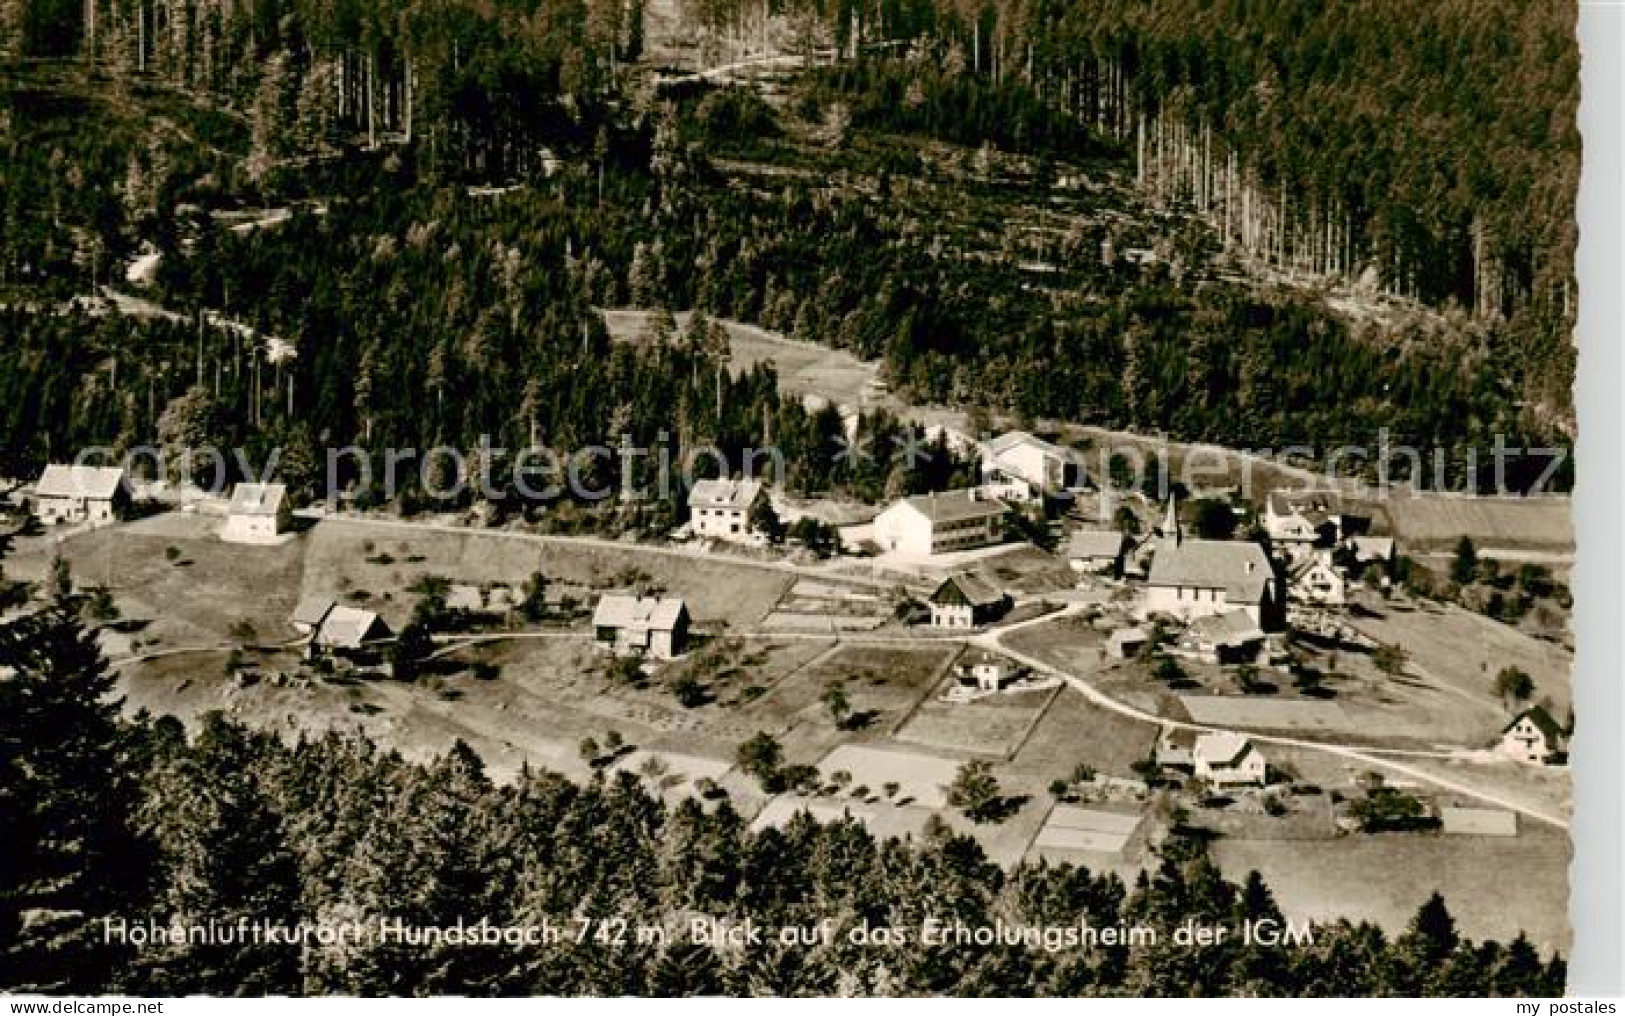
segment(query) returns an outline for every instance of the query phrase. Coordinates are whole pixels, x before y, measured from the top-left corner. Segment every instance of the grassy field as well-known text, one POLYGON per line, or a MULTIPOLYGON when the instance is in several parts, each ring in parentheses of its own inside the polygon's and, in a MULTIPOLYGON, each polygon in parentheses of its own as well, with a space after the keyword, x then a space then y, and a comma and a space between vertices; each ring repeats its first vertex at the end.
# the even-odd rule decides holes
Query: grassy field
POLYGON ((1294 919, 1373 921, 1391 934, 1400 934, 1432 891, 1441 892, 1464 937, 1510 939, 1522 930, 1540 950, 1567 949, 1570 937, 1567 919, 1569 841, 1562 833, 1526 828, 1518 837, 1509 839, 1418 834, 1387 834, 1285 844, 1275 841, 1221 838, 1212 847, 1216 859, 1228 878, 1240 880, 1253 868, 1260 871, 1286 916, 1294 919))
POLYGON ((939 697, 954 679, 949 676, 914 713, 896 735, 899 740, 945 751, 1002 759, 1012 756, 1030 729, 1056 695, 1058 688, 990 696, 971 702, 950 704, 939 697))
POLYGON ((516 586, 539 569, 557 588, 589 591, 638 586, 648 591, 662 590, 685 598, 696 626, 748 629, 765 617, 794 581, 791 575, 744 564, 592 546, 543 541, 518 535, 475 530, 466 533, 381 527, 351 520, 329 519, 311 530, 302 587, 306 595, 341 595, 364 591, 384 616, 405 613, 410 605, 396 593, 427 574, 467 583, 504 582, 516 586))
POLYGON ((1373 506, 1388 520, 1391 530, 1407 552, 1452 549, 1464 534, 1473 538, 1481 553, 1492 553, 1495 548, 1573 551, 1574 541, 1570 501, 1562 498, 1476 498, 1425 496, 1411 497, 1395 496, 1373 506))
POLYGON ((934 688, 958 647, 903 649, 842 647, 787 677, 770 691, 738 712, 739 724, 780 735, 790 762, 815 763, 838 744, 848 740, 871 740, 891 733, 917 703, 934 688), (843 685, 853 719, 852 730, 838 730, 822 701, 826 688, 837 681, 843 685))
POLYGON ((1072 687, 1062 689, 1017 755, 1013 767, 1031 775, 1043 785, 1056 778, 1069 777, 1079 763, 1086 763, 1105 775, 1132 777, 1132 764, 1149 756, 1158 728, 1093 705, 1072 687))

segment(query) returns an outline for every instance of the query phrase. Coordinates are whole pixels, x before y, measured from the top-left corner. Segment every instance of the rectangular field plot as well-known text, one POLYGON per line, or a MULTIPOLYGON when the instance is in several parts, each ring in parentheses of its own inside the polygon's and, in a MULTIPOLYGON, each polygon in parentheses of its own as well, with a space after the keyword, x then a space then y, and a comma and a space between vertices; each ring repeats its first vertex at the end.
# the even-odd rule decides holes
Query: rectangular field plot
POLYGON ((1250 727, 1262 729, 1333 732, 1348 732, 1357 729, 1341 706, 1333 702, 1308 700, 1280 700, 1258 697, 1237 698, 1210 696, 1181 696, 1180 701, 1189 713, 1193 722, 1228 727, 1250 727))
POLYGON ((899 740, 934 748, 1005 758, 1015 752, 1028 732, 1061 689, 1051 688, 1035 691, 995 695, 972 702, 960 703, 944 702, 934 695, 922 704, 895 736, 899 740))
POLYGON ((844 771, 851 774, 853 785, 864 785, 877 790, 889 783, 896 783, 900 788, 893 799, 930 808, 946 807, 945 789, 955 778, 959 764, 953 760, 897 750, 847 744, 838 747, 817 765, 826 781, 836 772, 844 771))
POLYGON ((1033 842, 1028 854, 1059 861, 1072 859, 1068 856, 1077 852, 1121 856, 1141 823, 1141 815, 1082 808, 1068 805, 1057 805, 1033 842))

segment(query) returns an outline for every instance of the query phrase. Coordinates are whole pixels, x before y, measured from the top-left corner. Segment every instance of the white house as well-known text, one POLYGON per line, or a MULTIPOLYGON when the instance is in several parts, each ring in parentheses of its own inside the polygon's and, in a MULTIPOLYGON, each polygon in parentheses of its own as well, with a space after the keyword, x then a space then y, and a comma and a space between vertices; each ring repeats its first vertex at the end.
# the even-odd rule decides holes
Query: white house
POLYGON ((980 692, 998 692, 1018 676, 1019 669, 1013 661, 1000 655, 977 648, 956 663, 955 668, 962 682, 974 685, 980 692))
POLYGON ((1025 431, 1012 431, 983 443, 981 447, 981 466, 983 485, 997 497, 1014 501, 1032 500, 1074 485, 1078 472, 1076 457, 1071 450, 1041 439, 1025 431))
POLYGON ((1064 554, 1071 569, 1081 575, 1104 575, 1115 577, 1122 575, 1125 556, 1132 545, 1132 539, 1121 532, 1102 530, 1079 530, 1070 535, 1064 554))
POLYGON ((227 509, 227 517, 220 532, 220 538, 227 542, 254 544, 274 543, 279 535, 291 528, 293 510, 284 484, 239 483, 235 487, 227 509))
POLYGON ((948 577, 929 597, 932 626, 940 628, 966 630, 990 623, 1004 613, 1010 605, 1010 597, 990 582, 974 574, 963 573, 948 577))
POLYGON ((1003 522, 1007 509, 1005 503, 975 489, 919 495, 898 500, 878 515, 873 523, 874 541, 881 550, 916 557, 926 557, 998 544, 1003 536, 1003 522))
POLYGON ((1232 732, 1208 732, 1197 737, 1192 752, 1194 775, 1217 786, 1261 786, 1266 782, 1267 766, 1265 758, 1246 737, 1232 732))
POLYGON ((1255 624, 1267 628, 1272 625, 1280 602, 1274 570, 1262 547, 1249 541, 1184 539, 1178 527, 1174 504, 1170 499, 1168 520, 1156 545, 1140 609, 1142 616, 1167 615, 1189 621, 1200 617, 1245 611, 1255 624))
POLYGON ((1346 578, 1334 565, 1328 553, 1314 552, 1299 557, 1288 569, 1288 596, 1293 602, 1311 605, 1340 606, 1346 603, 1346 578))
POLYGON ((746 540, 750 535, 749 516, 750 510, 763 486, 756 480, 722 480, 701 480, 695 483, 688 500, 691 530, 696 536, 736 541, 746 540))
POLYGON ((684 600, 674 597, 642 597, 626 594, 608 594, 601 598, 595 610, 592 623, 597 644, 620 655, 642 655, 660 659, 673 659, 686 648, 690 619, 684 600))
POLYGON ((49 464, 36 484, 34 512, 44 524, 88 522, 93 525, 111 524, 124 514, 130 502, 128 479, 123 468, 77 465, 49 464))
POLYGON ((1340 498, 1336 492, 1321 490, 1277 490, 1271 492, 1265 502, 1264 527, 1272 541, 1289 554, 1295 554, 1300 547, 1335 544, 1340 537, 1342 525, 1342 510, 1340 498))
POLYGON ((1502 755, 1520 762, 1531 764, 1549 764, 1562 759, 1566 753, 1568 734, 1546 709, 1537 705, 1518 715, 1503 730, 1498 748, 1502 755))
POLYGON ((1395 557, 1395 542, 1392 537, 1352 536, 1345 540, 1345 546, 1352 551, 1356 563, 1362 565, 1377 563, 1387 563, 1395 557))

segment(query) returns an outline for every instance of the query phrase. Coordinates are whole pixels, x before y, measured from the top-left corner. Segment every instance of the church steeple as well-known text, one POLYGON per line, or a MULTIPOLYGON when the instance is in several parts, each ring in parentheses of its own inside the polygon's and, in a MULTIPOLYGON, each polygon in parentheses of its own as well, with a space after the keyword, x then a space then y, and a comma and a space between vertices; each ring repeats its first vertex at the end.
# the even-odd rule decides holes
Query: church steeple
POLYGON ((1177 545, 1182 542, 1182 535, 1180 528, 1176 504, 1176 499, 1174 494, 1170 492, 1167 510, 1162 529, 1162 534, 1165 539, 1171 539, 1177 545))

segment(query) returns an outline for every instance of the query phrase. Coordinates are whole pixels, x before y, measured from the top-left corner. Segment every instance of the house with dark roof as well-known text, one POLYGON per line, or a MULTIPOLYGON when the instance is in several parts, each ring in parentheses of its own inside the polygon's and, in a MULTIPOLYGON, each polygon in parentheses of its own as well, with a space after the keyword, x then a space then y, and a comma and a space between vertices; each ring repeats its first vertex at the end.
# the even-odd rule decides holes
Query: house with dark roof
POLYGON ((762 489, 762 484, 755 480, 710 479, 697 481, 689 494, 690 528, 695 536, 741 542, 750 538, 749 512, 762 489))
POLYGON ((1569 733, 1550 714, 1544 707, 1537 705, 1526 710, 1516 717, 1503 729, 1498 747, 1499 752, 1506 757, 1528 764, 1554 764, 1565 760, 1569 733))
POLYGON ((220 531, 220 538, 227 542, 251 544, 267 544, 276 542, 278 537, 289 530, 292 524, 292 507, 285 485, 276 483, 240 483, 235 486, 227 508, 227 518, 220 531))
POLYGON ((33 511, 44 525, 87 522, 93 525, 109 524, 123 516, 129 507, 131 499, 127 477, 123 468, 60 464, 49 464, 35 485, 33 511))
POLYGON ((1268 630, 1279 624, 1281 602, 1276 574, 1262 547, 1249 541, 1184 539, 1179 527, 1174 503, 1171 498, 1162 536, 1157 539, 1140 611, 1143 616, 1166 615, 1187 621, 1244 610, 1256 625, 1268 630))
POLYGON ((343 653, 355 653, 390 639, 394 633, 379 615, 371 611, 339 604, 327 597, 306 597, 298 602, 289 620, 295 630, 306 637, 306 654, 317 655, 323 650, 343 653))
POLYGON ((1020 675, 1021 669, 1010 658, 982 649, 973 649, 955 662, 954 669, 960 683, 971 687, 980 692, 998 692, 1020 675))
POLYGON ((993 622, 1007 612, 1012 601, 1005 592, 980 576, 968 572, 949 576, 929 597, 931 623, 934 627, 958 630, 967 630, 993 622))
POLYGON ((606 594, 597 603, 592 622, 596 644, 619 655, 647 656, 658 659, 673 659, 685 650, 689 631, 690 616, 684 601, 676 597, 643 597, 627 594, 606 594))
POLYGON ((907 497, 895 502, 876 517, 873 528, 875 544, 883 551, 917 557, 926 557, 994 545, 1003 540, 1006 503, 978 489, 973 488, 907 497))

